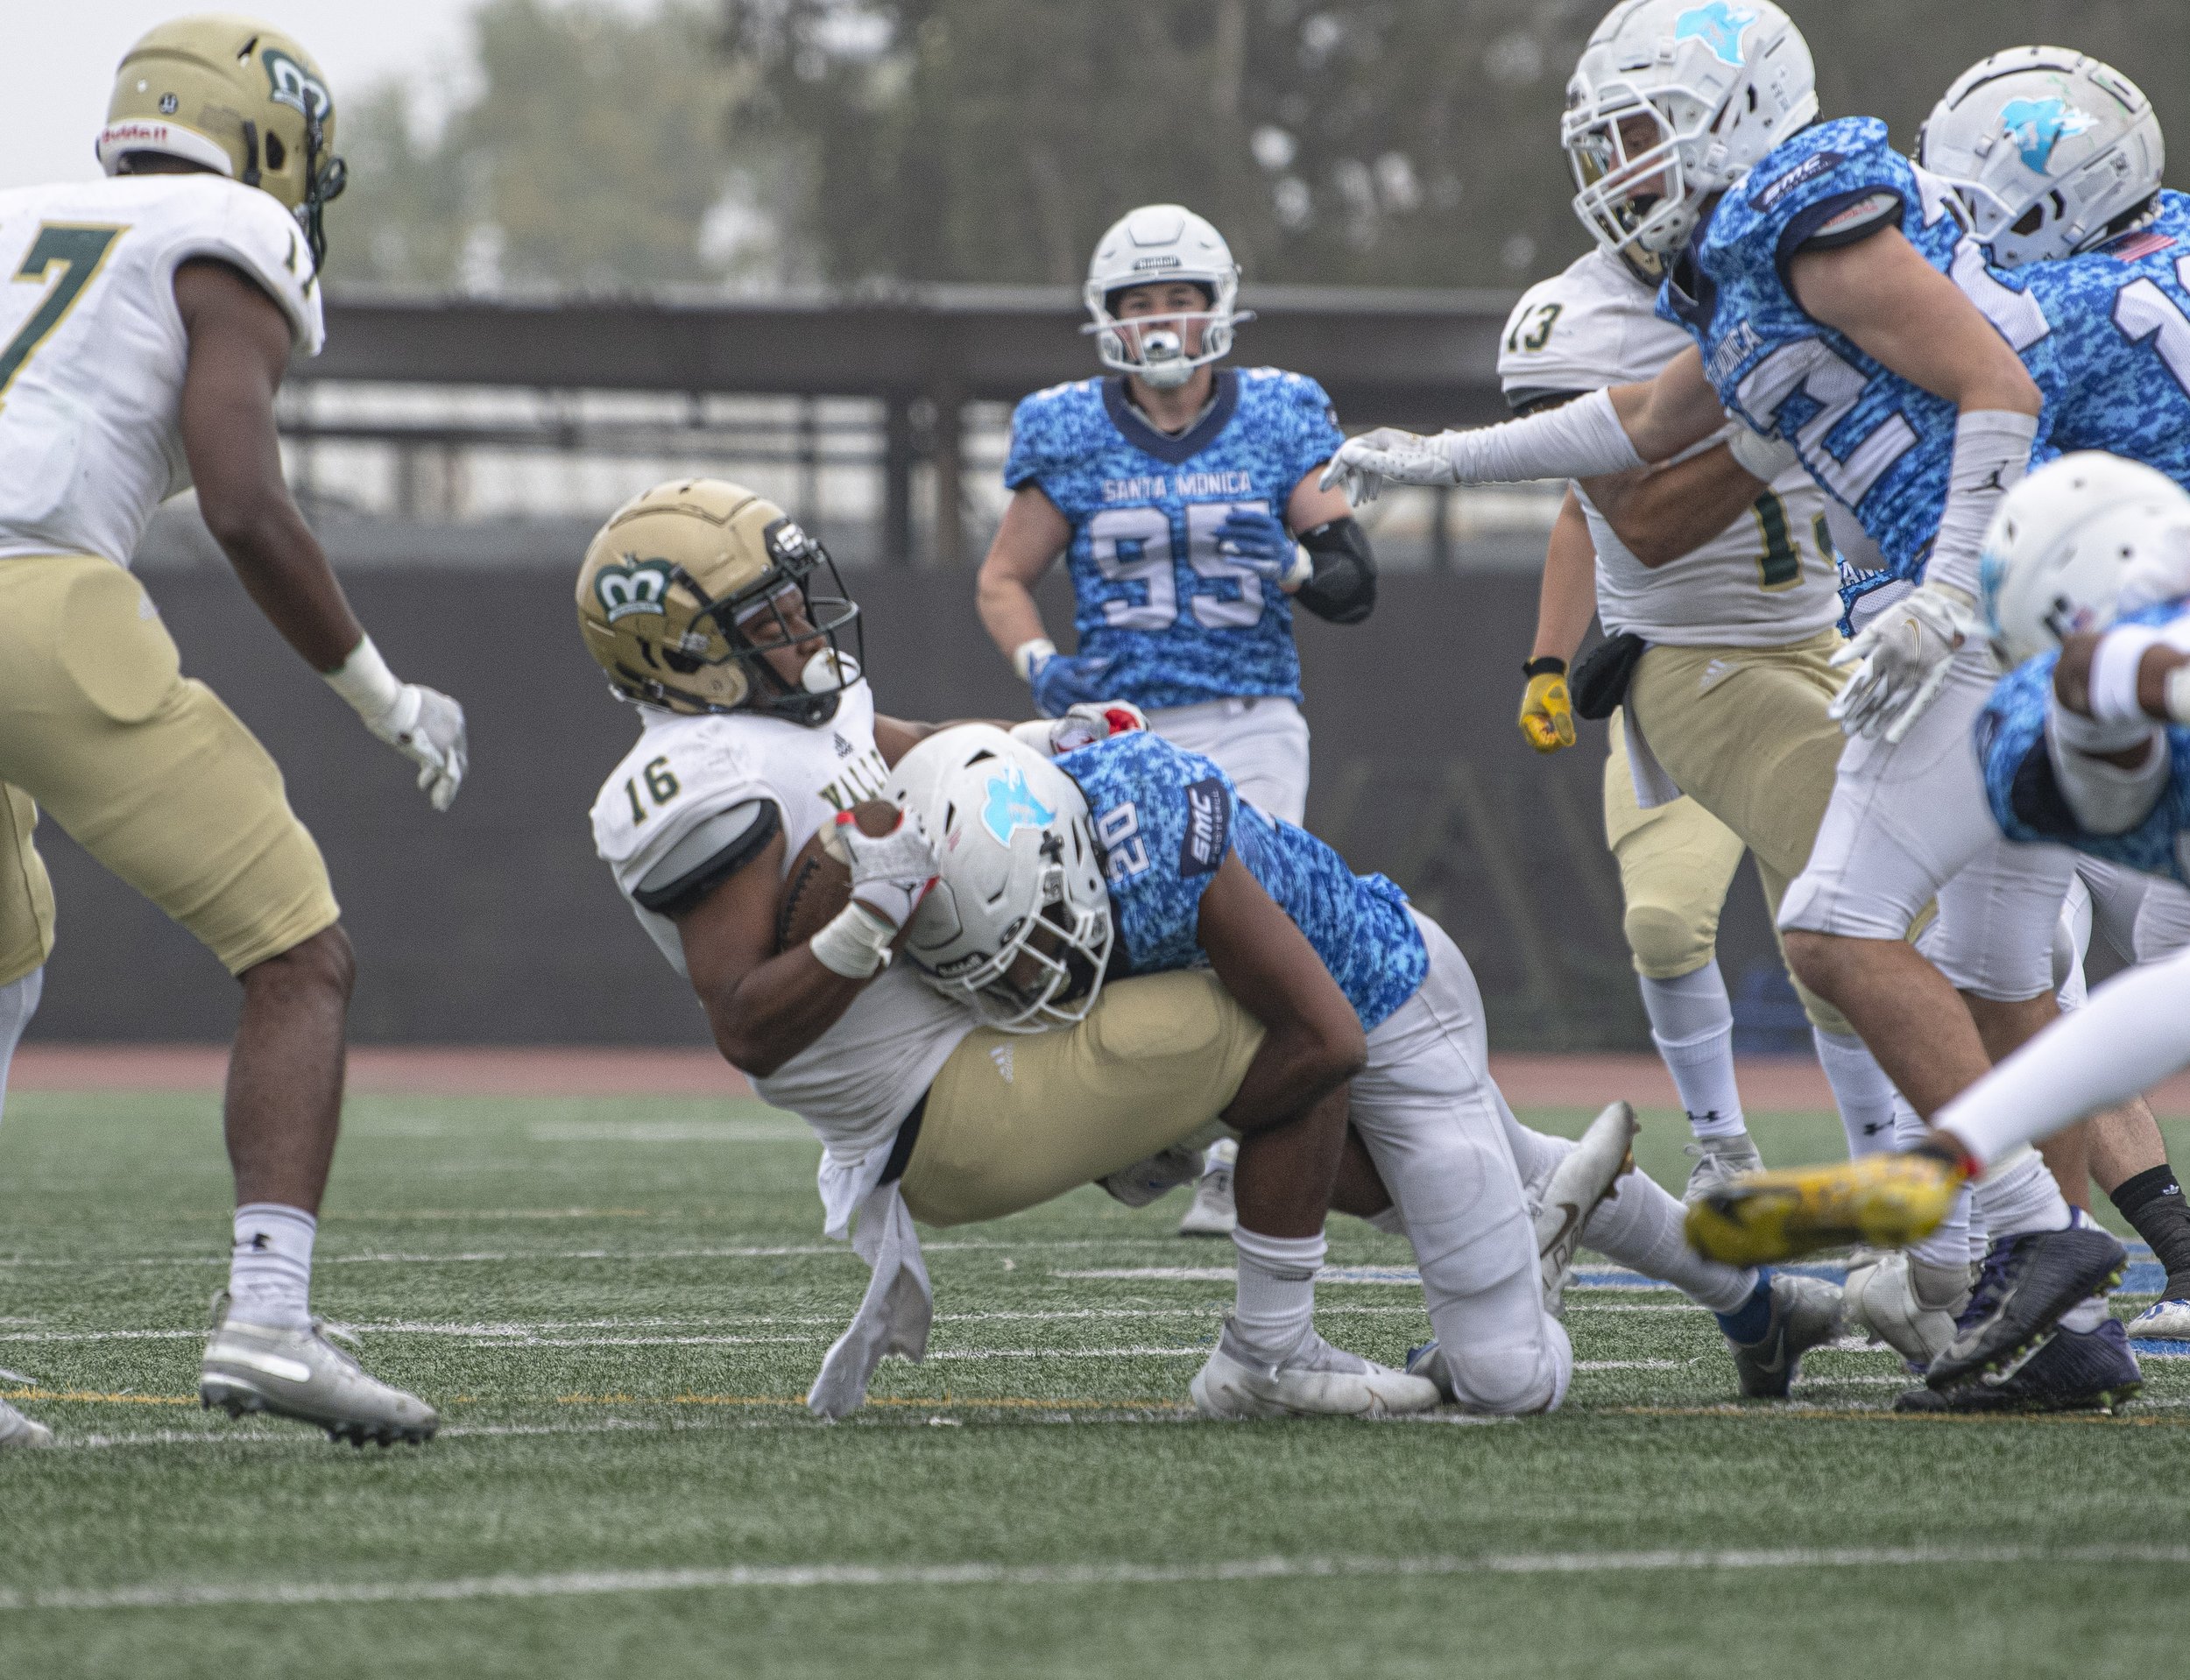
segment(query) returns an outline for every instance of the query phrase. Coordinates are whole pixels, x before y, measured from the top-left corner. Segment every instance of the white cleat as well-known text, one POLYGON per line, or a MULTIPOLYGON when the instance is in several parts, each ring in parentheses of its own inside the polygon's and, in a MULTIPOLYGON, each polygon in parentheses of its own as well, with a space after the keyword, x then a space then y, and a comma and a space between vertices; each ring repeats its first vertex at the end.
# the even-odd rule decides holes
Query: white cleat
POLYGON ((1209 1147, 1192 1200, 1176 1231, 1181 1237, 1227 1237, 1233 1234, 1238 1224, 1234 1189, 1234 1165, 1237 1156, 1237 1144, 1226 1139, 1209 1147))
POLYGON ((2159 1300, 2129 1323, 2125 1330, 2129 1338, 2146 1339, 2190 1340, 2190 1299, 2176 1297, 2159 1300))
POLYGON ((1551 1174, 1533 1216, 1547 1311, 1558 1316, 1563 1307, 1563 1290, 1586 1221, 1599 1205, 1613 1194, 1617 1178, 1635 1168, 1631 1146, 1640 1124, 1631 1105, 1621 1100, 1606 1106, 1551 1174))
POLYGON ((1713 1191, 1747 1174, 1764 1170, 1764 1162, 1751 1136, 1744 1131, 1732 1135, 1699 1139, 1684 1147, 1684 1153, 1695 1161, 1684 1192, 1684 1203, 1691 1206, 1713 1191))
POLYGON ((1135 1208, 1148 1206, 1181 1185, 1194 1182, 1203 1170, 1200 1152, 1178 1146, 1173 1146, 1096 1181, 1106 1192, 1127 1207, 1135 1208))
POLYGON ((1280 1365, 1271 1366, 1239 1346, 1228 1315, 1217 1346, 1191 1382, 1190 1391, 1198 1414, 1215 1420, 1325 1415, 1376 1417, 1415 1414, 1433 1408, 1441 1398, 1435 1381, 1387 1367, 1329 1345, 1311 1327, 1280 1365))
POLYGON ((288 1417, 321 1428, 336 1442, 346 1440, 361 1448, 370 1440, 385 1448, 398 1441, 423 1444, 438 1429, 438 1414, 420 1399, 366 1374, 355 1359, 326 1338, 328 1333, 348 1337, 315 1318, 307 1331, 286 1330, 230 1321, 225 1291, 214 1300, 215 1329, 203 1356, 200 1391, 201 1407, 224 1408, 232 1418, 255 1412, 288 1417))
POLYGON ((1890 1346, 1915 1373, 1922 1373, 1954 1337, 1957 1301, 1936 1305, 1926 1302, 1918 1295, 1905 1251, 1867 1251, 1852 1262, 1843 1285, 1846 1329, 1890 1346))
POLYGON ((50 1428, 22 1414, 4 1401, 0 1401, 0 1451, 14 1448, 43 1448, 53 1445, 54 1436, 50 1428))

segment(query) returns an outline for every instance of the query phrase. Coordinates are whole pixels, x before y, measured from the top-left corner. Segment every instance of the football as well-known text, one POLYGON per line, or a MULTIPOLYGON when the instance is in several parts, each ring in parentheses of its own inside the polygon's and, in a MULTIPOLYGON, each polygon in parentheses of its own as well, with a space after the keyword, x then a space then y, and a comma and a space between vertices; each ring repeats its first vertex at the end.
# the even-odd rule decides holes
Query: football
MULTIPOLYGON (((834 842, 837 826, 833 819, 815 832, 793 858, 780 893, 776 923, 778 952, 803 942, 835 917, 849 900, 851 884, 849 862, 834 842)), ((885 801, 866 801, 853 807, 852 818, 864 833, 875 837, 888 833, 900 818, 897 807, 885 801)))

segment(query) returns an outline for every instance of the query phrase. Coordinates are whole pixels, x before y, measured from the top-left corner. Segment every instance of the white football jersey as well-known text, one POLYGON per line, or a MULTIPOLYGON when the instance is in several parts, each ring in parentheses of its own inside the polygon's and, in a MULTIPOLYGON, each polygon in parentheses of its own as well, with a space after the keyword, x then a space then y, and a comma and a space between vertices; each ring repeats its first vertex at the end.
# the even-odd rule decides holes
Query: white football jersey
POLYGON ((323 341, 321 303, 310 251, 293 216, 270 194, 208 173, 115 178, 0 191, 0 270, 13 283, 0 286, 0 556, 56 553, 95 554, 128 566, 157 504, 191 484, 180 431, 180 402, 189 349, 172 284, 177 265, 194 258, 218 258, 245 272, 283 308, 297 345, 316 355, 323 341))
MULTIPOLYGON (((886 793, 889 773, 873 739, 874 706, 871 687, 862 681, 845 691, 832 723, 814 728, 750 713, 692 716, 642 707, 646 724, 639 742, 611 774, 590 813, 596 845, 628 898, 654 864, 700 822, 744 801, 769 801, 782 813, 785 871, 809 839, 839 811, 886 793)), ((894 963, 859 993, 843 1016, 805 1050, 752 1085, 765 1101, 800 1114, 838 1159, 855 1159, 892 1137, 950 1055, 977 1024, 970 1011, 922 985, 908 964, 894 963)), ((632 909, 674 967, 686 972, 680 937, 672 921, 640 907, 633 898, 632 909)))
MULTIPOLYGON (((1579 486, 1576 492, 1596 546, 1598 614, 1607 632, 1631 632, 1657 645, 1777 646, 1812 637, 1834 622, 1840 612, 1832 541, 1825 524, 1826 498, 1805 471, 1797 466, 1776 480, 1755 506, 1712 540, 1661 568, 1642 567, 1579 486)), ((1509 399, 1518 406, 1539 397, 1648 381, 1692 342, 1683 328, 1656 315, 1654 293, 1635 279, 1617 259, 1593 249, 1558 275, 1531 286, 1510 315, 1499 356, 1499 373, 1509 399)))

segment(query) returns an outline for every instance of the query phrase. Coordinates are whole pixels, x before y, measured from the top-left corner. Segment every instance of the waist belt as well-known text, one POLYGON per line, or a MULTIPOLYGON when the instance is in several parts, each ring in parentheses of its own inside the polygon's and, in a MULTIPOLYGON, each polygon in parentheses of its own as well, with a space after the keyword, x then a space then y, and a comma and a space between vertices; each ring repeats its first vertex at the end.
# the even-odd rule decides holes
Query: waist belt
POLYGON ((902 1177, 919 1137, 924 1119, 926 1096, 924 1092, 899 1129, 879 1182, 884 1184, 894 1182, 902 1177))

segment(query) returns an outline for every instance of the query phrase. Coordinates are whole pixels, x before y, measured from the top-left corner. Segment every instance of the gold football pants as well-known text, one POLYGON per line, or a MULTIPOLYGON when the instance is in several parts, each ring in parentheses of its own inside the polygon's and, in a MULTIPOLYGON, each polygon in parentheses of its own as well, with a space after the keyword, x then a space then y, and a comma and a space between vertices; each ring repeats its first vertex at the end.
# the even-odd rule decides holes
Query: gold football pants
POLYGON ((10 985, 43 965, 53 947, 54 907, 50 881, 32 838, 38 815, 34 802, 18 789, 0 784, 0 986, 10 985))
POLYGON ((1637 804, 1631 775, 1623 721, 1616 711, 1610 721, 1610 751, 1604 768, 1603 804, 1607 841, 1619 867, 1623 897, 1623 932, 1638 973, 1650 979, 1669 980, 1693 972, 1713 959, 1721 909, 1744 852, 1743 842, 1692 798, 1684 797, 1646 810, 1637 804))
POLYGON ((336 922, 339 914, 317 846, 288 807, 280 771, 254 737, 203 684, 180 675, 178 652, 138 582, 110 561, 82 554, 0 559, 0 779, 29 796, 100 863, 152 900, 238 974, 336 922))
POLYGON ((1032 1207, 1201 1134, 1208 1136, 1233 1098, 1264 1034, 1261 1027, 1207 971, 1179 971, 1117 982, 1106 987, 1088 1018, 1073 1028, 1021 1035, 986 1027, 971 1034, 944 1064, 928 1091, 922 1127, 902 1179, 902 1195, 914 1217, 933 1225, 950 1225, 994 1218, 1032 1207))

